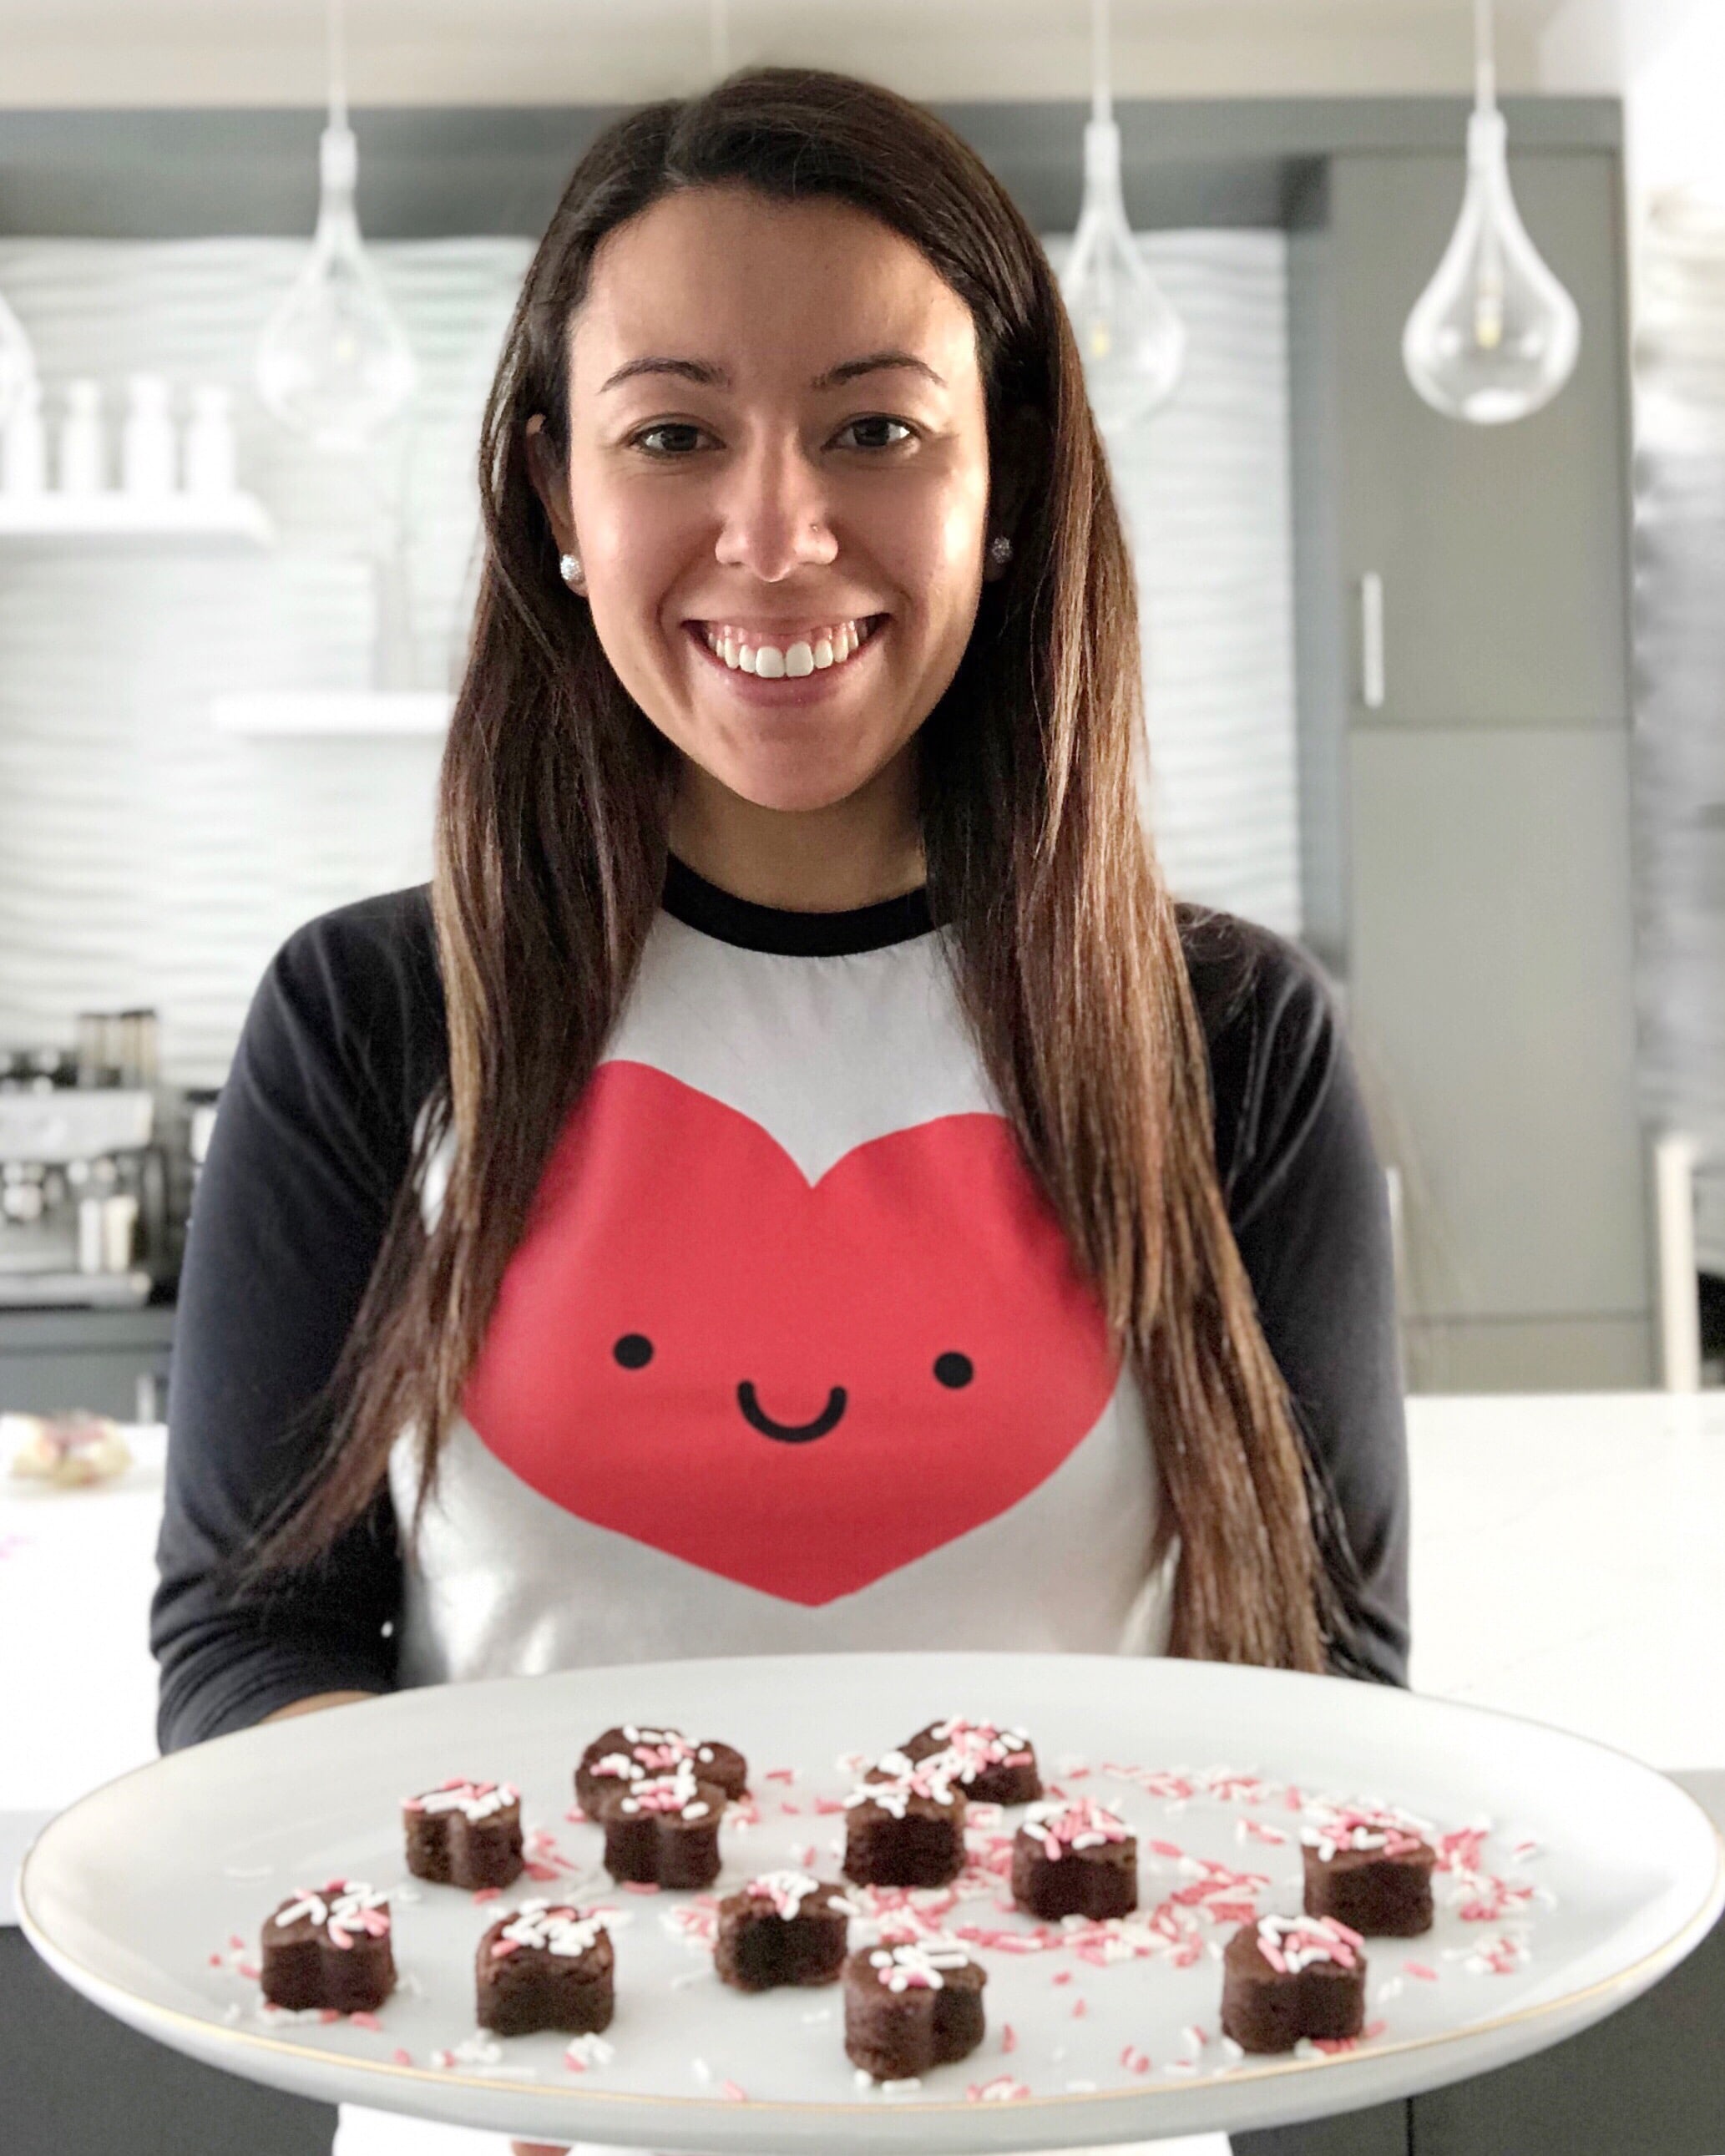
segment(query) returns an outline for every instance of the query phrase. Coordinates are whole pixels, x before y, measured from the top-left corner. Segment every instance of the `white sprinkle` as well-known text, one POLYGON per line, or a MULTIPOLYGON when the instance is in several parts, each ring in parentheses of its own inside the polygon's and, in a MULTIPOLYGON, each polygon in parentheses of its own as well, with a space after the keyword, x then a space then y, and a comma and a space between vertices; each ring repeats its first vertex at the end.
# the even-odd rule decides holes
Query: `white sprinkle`
POLYGON ((833 2009, 824 2008, 803 2014, 800 2018, 803 2025, 817 2025, 829 2022, 833 2017, 833 2009))
POLYGON ((853 2076, 855 2085, 859 2088, 866 2089, 873 2087, 873 2078, 865 2069, 856 2068, 853 2076))
POLYGON ((1220 2040, 1222 2047, 1230 2061, 1238 2061, 1245 2056, 1243 2046, 1230 2037, 1224 2035, 1220 2040))
POLYGON ((704 2058, 696 2057, 691 2061, 691 2070, 697 2079, 704 2084, 710 2084, 713 2077, 711 2067, 704 2058))
POLYGON ((880 2085, 882 2094, 888 2097, 919 2092, 922 2086, 920 2077, 913 2076, 883 2082, 880 2085))
POLYGON ((225 2024, 231 2026, 240 2019, 244 2010, 241 2005, 236 2002, 231 2005, 225 2010, 222 2018, 225 2024))
POLYGON ((601 2066, 610 2063, 615 2057, 614 2047, 602 2036, 594 2032, 573 2038, 566 2047, 565 2056, 586 2066, 601 2066))
POLYGON ((1400 1996, 1404 1989, 1404 1980, 1399 1977, 1392 1977, 1386 1979, 1377 1987, 1373 1994, 1374 2004, 1387 2003, 1400 1996))

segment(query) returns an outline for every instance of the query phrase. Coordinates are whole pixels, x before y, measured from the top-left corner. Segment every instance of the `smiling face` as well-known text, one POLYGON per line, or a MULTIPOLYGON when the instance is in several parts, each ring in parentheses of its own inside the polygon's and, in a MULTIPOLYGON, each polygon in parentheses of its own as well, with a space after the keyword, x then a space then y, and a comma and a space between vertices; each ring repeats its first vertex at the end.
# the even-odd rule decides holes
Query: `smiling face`
POLYGON ((542 432, 533 432, 535 475, 561 549, 579 554, 583 594, 606 654, 631 697, 690 762, 685 778, 769 811, 819 812, 873 793, 909 804, 909 745, 955 674, 972 631, 987 562, 989 455, 975 330, 967 306, 911 244, 868 215, 834 200, 778 203, 741 186, 692 187, 662 199, 604 239, 569 338, 571 436, 567 469, 556 468, 542 432))

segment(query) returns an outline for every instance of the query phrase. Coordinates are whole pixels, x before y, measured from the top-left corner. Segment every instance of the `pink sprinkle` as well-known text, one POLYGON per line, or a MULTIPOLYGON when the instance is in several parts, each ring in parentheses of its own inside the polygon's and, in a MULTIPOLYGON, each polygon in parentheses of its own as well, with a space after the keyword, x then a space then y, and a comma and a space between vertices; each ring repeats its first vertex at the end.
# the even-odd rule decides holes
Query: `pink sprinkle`
POLYGON ((1088 2009, 1087 2001, 1081 1996, 1076 1999, 1072 2010, 1072 2018, 1081 2018, 1087 2015, 1088 2009))
POLYGON ((381 2033, 382 2025, 375 2014, 364 2010, 351 2013, 347 2018, 351 2025, 372 2031, 381 2033))
POLYGON ((816 1797, 814 1809, 817 1814, 824 1815, 834 1815, 842 1814, 847 1810, 842 1801, 824 1797, 816 1797))
POLYGON ((720 2097, 725 2100, 735 2102, 747 2102, 746 2092, 733 2081, 726 2080, 720 2084, 717 2092, 720 2097))
POLYGON ((1438 1973, 1426 1964, 1409 1960, 1403 1965, 1404 1974, 1422 1981, 1431 1982, 1438 1981, 1438 1973))
POLYGON ((224 1958, 220 1952, 211 1953, 208 1957, 208 1966, 214 1968, 222 1968, 224 1964, 224 1958))
POLYGON ((1180 1846, 1164 1840, 1154 1840, 1147 1845, 1153 1852, 1165 1858, 1177 1860, 1183 1856, 1184 1851, 1180 1846))
POLYGON ((244 1978, 254 1981, 260 1979, 260 1970, 257 1965, 249 1962, 242 1962, 237 1964, 238 1973, 244 1978))
POLYGON ((243 1948, 247 1943, 244 1938, 236 1933, 229 1935, 228 1944, 230 1949, 238 1950, 243 1948))
POLYGON ((588 1816, 582 1808, 576 1806, 567 1810, 563 1815, 567 1822, 576 1824, 587 1823, 588 1816))
POLYGON ((1142 2076, 1150 2071, 1152 2062, 1150 2057, 1129 2043, 1124 2048, 1121 2055, 1120 2063, 1124 2069, 1136 2075, 1142 2076))
POLYGON ((1016 2034, 1011 2024, 1004 2024, 1001 2031, 1001 2050, 1004 2054, 1010 2054, 1016 2047, 1016 2034))
POLYGON ((476 1905, 485 1904, 499 1898, 501 1890, 495 1887, 485 1887, 473 1892, 470 1901, 476 1905))
POLYGON ((340 2020, 343 2018, 339 2010, 332 2008, 326 2008, 320 2011, 319 2018, 321 2024, 328 2025, 340 2020))
POLYGON ((412 2053, 405 2048, 397 2048, 393 2054, 393 2063, 401 2066, 411 2066, 413 2063, 412 2053))
POLYGON ((1052 1984, 1059 1986, 1070 1984, 1073 1980, 1073 1973, 1070 1970, 1064 1969, 1055 1972, 1050 1979, 1052 1984))
POLYGON ((574 2055, 566 2051, 564 2057, 565 2066, 571 2071, 582 2072, 587 2071, 585 2061, 574 2055))
POLYGON ((787 1784, 793 1784, 797 1779, 796 1768, 788 1767, 779 1767, 766 1770, 762 1777, 763 1780, 783 1783, 787 1784))
POLYGON ((656 1895, 661 1889, 657 1882, 620 1881, 623 1892, 639 1895, 656 1895))
POLYGON ((537 1861, 529 1861, 525 1864, 524 1868, 528 1876, 537 1881, 554 1881, 560 1876, 557 1868, 554 1866, 537 1861))
POLYGON ((802 1809, 800 1805, 789 1800, 782 1800, 781 1810, 783 1815, 800 1816, 802 1809))

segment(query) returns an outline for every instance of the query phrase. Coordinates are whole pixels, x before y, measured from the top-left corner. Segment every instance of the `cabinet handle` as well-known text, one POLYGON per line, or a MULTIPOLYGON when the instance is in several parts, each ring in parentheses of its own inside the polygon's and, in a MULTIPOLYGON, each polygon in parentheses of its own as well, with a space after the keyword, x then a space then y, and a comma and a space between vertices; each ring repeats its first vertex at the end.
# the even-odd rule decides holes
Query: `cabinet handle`
POLYGON ((1385 692, 1383 577, 1377 572, 1367 572, 1360 579, 1360 619, 1362 700, 1366 708, 1376 711, 1384 707, 1385 692))

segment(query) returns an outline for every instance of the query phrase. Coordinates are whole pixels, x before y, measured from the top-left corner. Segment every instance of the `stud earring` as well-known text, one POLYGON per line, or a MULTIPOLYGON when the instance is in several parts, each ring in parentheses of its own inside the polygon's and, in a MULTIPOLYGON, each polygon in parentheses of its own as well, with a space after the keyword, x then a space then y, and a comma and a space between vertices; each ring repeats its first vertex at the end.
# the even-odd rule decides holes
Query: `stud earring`
POLYGON ((1014 552, 1013 542, 1009 536, 1002 534, 991 540, 988 551, 991 560, 998 565, 1003 565, 1011 559, 1014 552))
POLYGON ((564 581, 572 588, 579 583, 583 576, 582 566, 578 557, 571 552, 561 555, 559 563, 560 572, 564 581))

